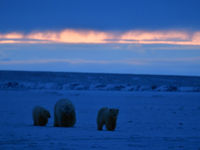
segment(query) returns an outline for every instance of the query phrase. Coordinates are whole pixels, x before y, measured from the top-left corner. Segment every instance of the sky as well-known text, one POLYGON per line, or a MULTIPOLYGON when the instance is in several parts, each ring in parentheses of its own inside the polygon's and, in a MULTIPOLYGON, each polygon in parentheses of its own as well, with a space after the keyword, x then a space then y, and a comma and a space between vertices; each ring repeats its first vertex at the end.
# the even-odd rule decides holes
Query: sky
POLYGON ((191 75, 200 76, 200 8, 200 0, 100 0, 16 0, 0 0, 0 70, 48 71, 81 72, 118 73, 145 74, 182 75, 191 75))

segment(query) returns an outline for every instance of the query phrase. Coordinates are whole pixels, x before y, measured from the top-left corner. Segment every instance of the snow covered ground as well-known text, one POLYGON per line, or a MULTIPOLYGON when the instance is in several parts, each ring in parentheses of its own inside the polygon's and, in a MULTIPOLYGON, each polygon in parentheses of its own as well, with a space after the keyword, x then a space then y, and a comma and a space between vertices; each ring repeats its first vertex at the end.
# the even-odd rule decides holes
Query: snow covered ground
POLYGON ((19 150, 24 149, 51 149, 65 149, 69 150, 78 149, 82 150, 85 149, 110 149, 115 150, 119 149, 144 150, 200 150, 200 92, 143 92, 111 91, 81 91, 51 90, 4 89, 0 89, 0 94, 0 150, 15 149, 19 150), (77 113, 77 122, 74 128, 58 128, 53 127, 53 110, 55 102, 61 98, 68 98, 74 103, 77 113), (96 120, 97 110, 104 106, 119 108, 120 112, 118 117, 117 126, 115 131, 97 131, 96 126, 96 120), (39 105, 43 106, 49 110, 52 116, 49 121, 46 127, 36 127, 32 125, 32 109, 35 105, 39 105))
POLYGON ((13 71, 0 71, 0 90, 11 89, 25 90, 25 89, 56 90, 63 90, 68 91, 68 90, 91 91, 128 91, 132 92, 143 91, 150 91, 161 92, 165 91, 169 92, 173 91, 174 92, 200 92, 200 77, 178 76, 173 76, 151 75, 144 75, 122 74, 109 74, 87 73, 77 73, 55 72, 35 72, 13 71))

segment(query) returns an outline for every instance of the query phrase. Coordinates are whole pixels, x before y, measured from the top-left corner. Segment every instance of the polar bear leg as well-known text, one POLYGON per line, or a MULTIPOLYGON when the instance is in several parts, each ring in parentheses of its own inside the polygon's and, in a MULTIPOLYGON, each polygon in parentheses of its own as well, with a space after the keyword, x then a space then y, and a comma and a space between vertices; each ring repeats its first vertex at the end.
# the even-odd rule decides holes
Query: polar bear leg
POLYGON ((115 129, 116 123, 112 121, 108 121, 107 120, 106 125, 107 130, 112 131, 115 129))
POLYGON ((97 129, 100 130, 104 129, 103 128, 103 125, 106 123, 103 121, 98 121, 97 129))
POLYGON ((34 117, 34 126, 37 126, 38 124, 36 117, 34 117))

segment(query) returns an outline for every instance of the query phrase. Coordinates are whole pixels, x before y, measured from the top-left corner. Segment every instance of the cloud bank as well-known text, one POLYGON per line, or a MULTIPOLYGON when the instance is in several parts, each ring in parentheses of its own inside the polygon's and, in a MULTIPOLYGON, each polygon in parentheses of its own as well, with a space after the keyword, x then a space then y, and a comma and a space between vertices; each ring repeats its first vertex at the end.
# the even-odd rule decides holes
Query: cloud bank
POLYGON ((121 44, 157 44, 180 45, 200 45, 200 31, 191 32, 181 31, 151 31, 133 30, 125 32, 110 32, 90 30, 78 30, 64 29, 66 30, 58 31, 43 31, 33 32, 25 34, 17 32, 14 32, 3 34, 0 33, 0 44, 48 44, 55 43, 60 44, 58 43, 71 44, 114 44, 112 43, 121 44))
POLYGON ((117 64, 134 65, 141 66, 146 65, 144 66, 157 63, 159 64, 162 63, 166 64, 167 63, 188 63, 195 63, 200 64, 200 57, 192 57, 186 58, 188 57, 183 57, 181 58, 156 58, 136 59, 131 59, 113 60, 100 60, 82 59, 45 59, 21 60, 11 60, 1 61, 0 59, 0 63, 1 65, 20 64, 41 64, 56 63, 60 63, 75 64, 79 65, 80 64, 99 64, 103 65, 110 64, 117 64))

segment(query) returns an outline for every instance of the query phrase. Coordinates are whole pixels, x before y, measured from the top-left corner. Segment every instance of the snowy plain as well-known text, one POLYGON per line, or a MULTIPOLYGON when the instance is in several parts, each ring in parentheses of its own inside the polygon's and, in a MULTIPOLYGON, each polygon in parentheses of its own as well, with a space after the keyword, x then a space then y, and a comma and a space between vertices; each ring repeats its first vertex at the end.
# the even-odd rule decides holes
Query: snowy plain
POLYGON ((142 91, 94 90, 83 90, 49 89, 42 89, 10 88, 0 88, 0 111, 1 115, 0 124, 0 149, 5 150, 14 149, 18 150, 25 149, 51 149, 49 150, 64 149, 70 150, 77 149, 111 149, 156 150, 200 150, 200 92, 170 91, 142 91), (53 127, 53 111, 55 102, 61 98, 67 98, 71 100, 75 106, 77 115, 77 122, 73 128, 63 128, 53 127), (97 131, 96 120, 97 113, 100 108, 104 106, 118 108, 120 110, 117 122, 117 126, 115 131, 97 131), (51 113, 51 117, 46 127, 39 127, 33 126, 32 115, 32 110, 35 105, 40 105, 48 109, 51 113))
POLYGON ((168 149, 175 150, 179 149, 192 150, 200 150, 200 104, 199 100, 200 96, 200 93, 195 93, 151 92, 139 92, 135 93, 125 92, 114 92, 70 91, 66 92, 54 91, 31 91, 27 90, 23 91, 8 90, 6 91, 0 91, 1 102, 0 107, 1 114, 0 127, 0 149, 137 149, 147 149, 151 150, 160 149, 168 149), (77 122, 74 128, 57 128, 53 127, 53 107, 57 100, 65 97, 71 99, 75 106, 77 113, 77 122), (117 124, 117 129, 113 132, 105 131, 97 131, 96 126, 96 117, 98 109, 104 106, 120 108, 117 124), (31 112, 34 105, 40 105, 46 107, 52 115, 46 127, 37 127, 33 126, 31 112))

